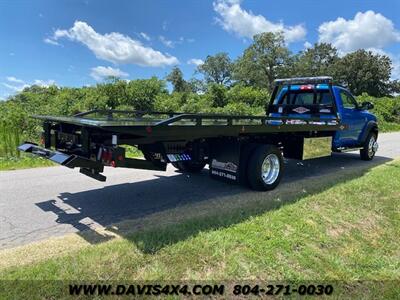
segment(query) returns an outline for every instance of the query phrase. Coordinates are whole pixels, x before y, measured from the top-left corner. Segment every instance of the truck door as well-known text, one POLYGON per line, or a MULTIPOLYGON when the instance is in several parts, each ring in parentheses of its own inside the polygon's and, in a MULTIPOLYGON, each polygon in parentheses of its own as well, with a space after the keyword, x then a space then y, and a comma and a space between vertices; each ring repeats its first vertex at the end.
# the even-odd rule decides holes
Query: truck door
POLYGON ((338 101, 340 114, 342 119, 342 123, 348 125, 348 129, 343 131, 337 131, 335 139, 338 147, 353 147, 357 146, 358 141, 358 137, 362 130, 365 123, 365 119, 361 111, 358 107, 357 103, 353 96, 347 91, 343 89, 339 89, 339 93, 335 93, 340 95, 338 101))

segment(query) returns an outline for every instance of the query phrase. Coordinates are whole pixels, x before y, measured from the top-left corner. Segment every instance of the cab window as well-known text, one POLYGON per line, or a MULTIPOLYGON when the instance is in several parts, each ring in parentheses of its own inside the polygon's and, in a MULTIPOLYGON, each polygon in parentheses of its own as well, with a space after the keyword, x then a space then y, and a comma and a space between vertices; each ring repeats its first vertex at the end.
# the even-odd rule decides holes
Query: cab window
MULTIPOLYGON (((333 105, 333 98, 328 90, 321 90, 316 92, 316 101, 314 104, 314 93, 307 91, 291 91, 288 96, 286 92, 281 99, 280 104, 285 105, 311 105, 315 104, 324 105, 333 105)), ((278 104, 278 99, 275 99, 274 104, 278 104)))
POLYGON ((342 90, 341 89, 340 94, 342 102, 344 108, 353 109, 357 108, 357 103, 356 101, 351 94, 346 91, 342 90))

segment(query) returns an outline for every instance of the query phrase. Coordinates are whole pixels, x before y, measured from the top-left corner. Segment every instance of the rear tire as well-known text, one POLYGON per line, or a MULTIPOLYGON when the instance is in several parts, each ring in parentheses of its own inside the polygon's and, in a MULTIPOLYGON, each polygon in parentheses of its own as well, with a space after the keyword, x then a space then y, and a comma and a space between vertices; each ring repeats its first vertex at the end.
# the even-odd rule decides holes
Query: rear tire
POLYGON ((262 145, 257 147, 250 157, 247 172, 248 181, 252 189, 262 191, 271 190, 275 188, 279 183, 281 179, 283 172, 284 167, 282 153, 276 146, 272 145, 262 145))
POLYGON ((197 173, 199 172, 205 167, 206 163, 195 162, 189 161, 182 161, 178 162, 173 162, 172 165, 180 171, 182 172, 193 173, 197 173))
POLYGON ((377 134, 374 132, 370 132, 367 138, 364 143, 363 147, 364 148, 360 150, 360 157, 362 160, 369 161, 373 159, 377 150, 378 146, 377 145, 377 134))

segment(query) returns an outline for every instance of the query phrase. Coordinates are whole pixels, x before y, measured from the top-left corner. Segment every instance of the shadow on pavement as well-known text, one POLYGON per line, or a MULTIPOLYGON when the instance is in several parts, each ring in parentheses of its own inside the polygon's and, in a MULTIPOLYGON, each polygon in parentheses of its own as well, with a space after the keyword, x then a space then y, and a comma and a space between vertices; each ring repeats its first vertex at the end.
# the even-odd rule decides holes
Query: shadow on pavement
POLYGON ((208 170, 204 170, 201 174, 189 175, 177 173, 173 176, 161 176, 151 180, 107 186, 99 189, 75 193, 61 193, 58 198, 35 204, 42 210, 56 214, 58 223, 68 224, 76 228, 80 235, 91 243, 105 242, 114 236, 101 234, 96 229, 99 225, 134 242, 143 252, 154 252, 165 246, 188 238, 202 231, 228 226, 242 221, 248 218, 293 202, 305 195, 315 194, 327 189, 340 182, 344 182, 360 176, 373 167, 383 164, 392 159, 384 157, 377 157, 371 162, 361 161, 357 154, 333 154, 333 156, 301 162, 289 160, 285 164, 285 174, 279 187, 273 191, 265 192, 255 192, 243 187, 213 180, 207 176, 208 170), (162 212, 168 217, 169 209, 182 208, 182 212, 176 213, 179 217, 174 217, 163 223, 162 212), (139 220, 157 214, 151 224, 139 220), (206 210, 196 208, 196 205, 209 205, 206 210), (191 212, 186 218, 185 211, 191 212))

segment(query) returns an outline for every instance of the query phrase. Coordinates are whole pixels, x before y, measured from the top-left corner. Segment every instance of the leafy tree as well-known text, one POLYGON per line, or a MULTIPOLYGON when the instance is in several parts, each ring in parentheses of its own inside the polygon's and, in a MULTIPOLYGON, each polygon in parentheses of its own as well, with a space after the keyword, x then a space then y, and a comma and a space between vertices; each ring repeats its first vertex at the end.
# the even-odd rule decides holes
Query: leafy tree
POLYGON ((149 79, 145 79, 131 80, 127 85, 127 91, 126 89, 127 96, 126 101, 123 103, 132 107, 136 110, 148 111, 153 110, 155 100, 158 95, 167 93, 164 80, 160 80, 156 77, 153 77, 149 79))
POLYGON ((400 97, 385 97, 377 98, 370 96, 366 93, 362 93, 361 95, 357 97, 357 101, 360 103, 367 101, 374 104, 374 108, 373 112, 378 118, 382 125, 385 126, 381 123, 389 122, 394 123, 400 123, 400 97))
POLYGON ((194 93, 203 93, 205 92, 207 88, 207 84, 202 80, 196 78, 192 78, 186 83, 188 83, 190 91, 194 93))
POLYGON ((285 45, 283 35, 280 33, 265 32, 254 36, 252 44, 245 50, 243 55, 235 62, 234 78, 243 84, 263 88, 271 88, 274 80, 275 79, 287 73, 288 68, 292 65, 292 60, 289 51, 285 45))
POLYGON ((389 94, 391 95, 395 94, 399 94, 400 92, 400 80, 394 80, 389 83, 389 94))
POLYGON ((220 84, 214 83, 210 83, 208 86, 206 96, 210 101, 211 102, 213 107, 222 107, 226 105, 228 101, 226 96, 227 88, 224 86, 220 84))
POLYGON ((98 92, 97 97, 106 99, 106 107, 109 108, 114 109, 119 105, 127 101, 127 95, 126 90, 127 86, 127 82, 116 77, 109 77, 105 83, 98 84, 97 87, 98 92))
POLYGON ((309 48, 300 54, 297 59, 294 66, 294 71, 296 74, 296 76, 319 76, 328 75, 333 76, 334 74, 336 65, 339 60, 337 49, 330 44, 326 43, 317 43, 311 48, 309 48))
POLYGON ((238 84, 229 89, 227 96, 229 103, 243 103, 248 105, 252 107, 264 107, 268 102, 270 98, 270 95, 267 89, 258 88, 249 86, 243 86, 238 84))
POLYGON ((213 83, 226 85, 230 83, 231 79, 232 68, 233 66, 230 58, 226 52, 216 53, 213 57, 210 55, 206 57, 204 63, 198 66, 197 70, 204 75, 205 79, 207 83, 213 83))
POLYGON ((175 92, 170 95, 165 93, 157 95, 154 104, 154 108, 156 111, 167 112, 180 112, 185 99, 185 98, 182 97, 183 93, 177 93, 175 92))
POLYGON ((365 92, 372 96, 376 96, 378 97, 390 94, 390 88, 391 62, 390 58, 385 55, 375 54, 370 51, 367 51, 362 49, 346 55, 338 62, 335 71, 335 79, 340 83, 349 87, 352 93, 356 95, 359 95, 365 92))
POLYGON ((172 84, 173 86, 173 91, 176 92, 185 92, 189 90, 191 88, 190 87, 186 81, 184 80, 182 71, 178 67, 174 67, 170 73, 170 74, 167 75, 166 80, 172 84))
POLYGON ((205 95, 201 95, 192 93, 190 94, 189 94, 186 100, 186 103, 182 106, 182 110, 183 112, 192 113, 202 112, 211 113, 213 108, 213 104, 211 99, 205 95))

